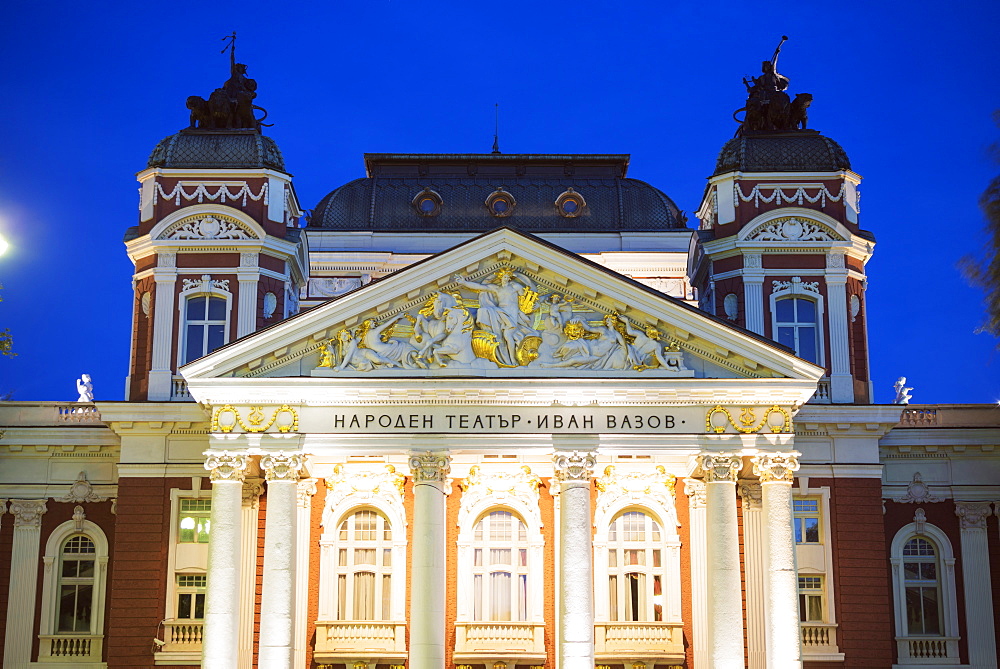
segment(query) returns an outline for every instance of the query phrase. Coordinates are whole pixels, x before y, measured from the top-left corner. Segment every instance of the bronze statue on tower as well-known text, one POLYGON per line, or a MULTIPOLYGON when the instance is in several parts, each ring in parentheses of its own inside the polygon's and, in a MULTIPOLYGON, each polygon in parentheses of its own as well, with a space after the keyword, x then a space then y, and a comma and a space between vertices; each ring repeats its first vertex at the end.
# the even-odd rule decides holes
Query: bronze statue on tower
POLYGON ((217 130, 223 129, 232 130, 238 129, 260 131, 261 127, 271 125, 263 123, 267 116, 267 111, 252 103, 256 97, 257 82, 246 76, 247 65, 235 62, 236 31, 222 40, 228 42, 221 53, 230 52, 230 78, 219 88, 212 92, 207 100, 199 96, 190 96, 187 100, 187 107, 190 111, 190 129, 217 130), (259 119, 255 117, 254 110, 260 110, 265 114, 259 119))
POLYGON ((812 94, 800 93, 792 101, 786 92, 789 82, 788 78, 778 73, 777 68, 778 58, 782 45, 789 38, 783 35, 771 59, 762 63, 762 74, 756 77, 744 78, 743 82, 748 92, 748 97, 745 106, 734 112, 734 119, 741 124, 735 136, 765 132, 788 132, 807 128, 808 115, 807 110, 812 101, 812 94), (735 116, 741 111, 746 113, 742 120, 735 116))

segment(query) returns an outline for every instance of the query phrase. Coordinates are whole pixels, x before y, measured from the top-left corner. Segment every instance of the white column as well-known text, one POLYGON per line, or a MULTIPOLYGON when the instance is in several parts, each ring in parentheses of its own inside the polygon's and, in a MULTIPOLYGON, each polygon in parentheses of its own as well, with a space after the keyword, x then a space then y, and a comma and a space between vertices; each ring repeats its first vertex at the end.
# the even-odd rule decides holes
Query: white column
POLYGON ((445 597, 447 581, 446 562, 445 502, 450 489, 448 477, 450 470, 450 456, 445 452, 422 451, 411 453, 409 463, 413 478, 414 496, 413 520, 414 524, 410 582, 410 606, 409 617, 410 641, 408 669, 443 669, 445 660, 445 597))
POLYGON ((850 369, 850 359, 848 326, 850 319, 848 309, 846 289, 847 273, 844 254, 832 254, 827 257, 827 272, 825 277, 828 302, 827 322, 829 327, 830 363, 830 387, 831 401, 835 403, 854 403, 853 379, 850 369))
POLYGON ((569 452, 557 452, 554 456, 555 475, 560 484, 559 503, 560 515, 559 522, 558 555, 561 577, 559 585, 560 620, 557 657, 559 669, 594 669, 594 643, 592 523, 590 482, 596 461, 592 451, 573 451, 569 452))
POLYGON ((745 482, 739 485, 739 492, 742 502, 744 542, 745 581, 748 669, 762 669, 766 668, 765 613, 765 567, 764 542, 762 537, 761 516, 762 490, 758 483, 745 482))
POLYGON ((237 669, 239 641, 241 554, 242 487, 248 460, 246 454, 224 451, 220 453, 206 453, 205 469, 209 470, 213 486, 212 493, 211 530, 209 543, 205 615, 203 633, 202 666, 214 669, 237 669))
POLYGON ((714 669, 726 669, 744 666, 742 586, 741 579, 735 485, 742 463, 740 456, 733 453, 709 453, 698 456, 698 464, 703 471, 706 494, 707 571, 710 666, 714 669))
POLYGON ((238 669, 252 669, 253 655, 253 640, 256 582, 259 497, 263 491, 263 484, 258 480, 247 481, 242 490, 242 510, 241 553, 240 604, 238 669))
POLYGON ((798 587, 795 554, 796 549, 793 532, 792 492, 793 474, 799 467, 796 453, 770 453, 753 457, 753 471, 760 477, 762 492, 764 563, 766 574, 765 597, 765 622, 767 669, 801 669, 801 637, 798 606, 798 587))
POLYGON ((956 514, 960 519, 961 560, 963 573, 969 656, 969 664, 978 669, 997 669, 997 651, 995 635, 987 529, 986 519, 990 514, 990 504, 986 502, 955 502, 956 514))
POLYGON ((157 256, 158 265, 153 271, 155 286, 152 324, 153 328, 151 363, 148 380, 148 400, 153 401, 169 400, 172 393, 173 362, 171 358, 174 329, 175 286, 177 277, 176 253, 162 253, 157 256))
POLYGON ((10 512, 14 517, 13 542, 10 565, 10 584, 8 594, 6 627, 3 663, 3 669, 22 669, 28 666, 31 659, 33 629, 35 618, 37 576, 39 561, 41 517, 47 510, 46 499, 33 500, 10 500, 10 512))
POLYGON ((311 538, 311 501, 317 490, 315 478, 300 480, 297 485, 296 554, 296 578, 295 582, 293 644, 294 650, 293 667, 305 667, 306 650, 307 646, 306 631, 308 619, 309 565, 311 538))
POLYGON ((707 585, 707 553, 705 505, 705 486, 702 481, 687 477, 684 484, 685 493, 688 498, 691 560, 692 625, 694 657, 694 669, 710 669, 709 652, 708 594, 707 585))
POLYGON ((258 261, 258 254, 254 252, 245 252, 240 254, 240 268, 237 272, 238 290, 237 337, 242 337, 255 331, 257 319, 257 292, 259 276, 258 261))
POLYGON ((291 669, 293 657, 293 618, 295 585, 296 549, 297 484, 304 457, 299 453, 275 452, 265 454, 260 461, 267 483, 267 506, 266 510, 258 664, 269 669, 291 669))
POLYGON ((764 273, 760 254, 744 254, 743 260, 744 267, 742 276, 744 287, 744 305, 746 328, 755 333, 763 335, 765 331, 764 326, 764 311, 763 289, 764 273))

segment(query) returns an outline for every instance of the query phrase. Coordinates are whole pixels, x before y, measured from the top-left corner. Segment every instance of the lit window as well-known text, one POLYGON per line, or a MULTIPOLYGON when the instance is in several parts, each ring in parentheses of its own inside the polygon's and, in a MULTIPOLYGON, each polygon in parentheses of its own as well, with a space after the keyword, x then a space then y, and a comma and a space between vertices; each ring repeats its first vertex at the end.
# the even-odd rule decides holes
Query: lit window
POLYGON ((66 540, 62 547, 59 574, 59 597, 57 617, 57 633, 90 633, 94 594, 96 549, 92 540, 84 535, 75 535, 66 540))
POLYGON ((824 622, 824 585, 822 576, 798 576, 798 583, 800 621, 805 622, 815 623, 824 622))
POLYGON ((473 570, 473 619, 495 621, 528 620, 528 549, 527 528, 523 520, 509 511, 497 510, 489 513, 480 519, 474 527, 472 548, 473 570))
POLYGON ((181 499, 178 530, 178 543, 208 543, 210 530, 211 499, 181 499))
POLYGON ((204 295, 198 295, 187 298, 185 313, 185 340, 183 364, 204 356, 226 343, 226 300, 220 297, 204 295))
POLYGON ((798 356, 815 363, 819 362, 817 306, 816 302, 805 298, 790 297, 775 300, 775 316, 776 338, 778 342, 795 350, 798 356))
POLYGON ((205 593, 207 582, 207 576, 203 574, 176 574, 177 611, 176 618, 187 620, 200 620, 204 618, 205 593))
POLYGON ((795 540, 797 544, 812 543, 820 543, 820 512, 818 499, 794 499, 793 504, 793 519, 795 540))
POLYGON ((906 621, 908 635, 928 635, 939 636, 941 632, 941 604, 937 554, 932 543, 922 538, 913 538, 906 543, 903 549, 903 577, 905 593, 906 621))
POLYGON ((387 519, 374 510, 364 509, 355 512, 340 523, 337 534, 336 599, 337 603, 336 620, 391 620, 392 529, 387 519))
POLYGON ((611 523, 608 533, 608 577, 609 613, 611 621, 663 621, 663 548, 661 525, 650 516, 638 511, 628 511, 617 516, 611 523))

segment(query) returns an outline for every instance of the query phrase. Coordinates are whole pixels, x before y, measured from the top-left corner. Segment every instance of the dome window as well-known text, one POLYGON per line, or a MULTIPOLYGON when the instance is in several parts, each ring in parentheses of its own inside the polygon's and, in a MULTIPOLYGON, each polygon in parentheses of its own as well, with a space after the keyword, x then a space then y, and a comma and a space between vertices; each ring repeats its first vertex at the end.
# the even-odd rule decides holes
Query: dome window
POLYGON ((423 217, 433 217, 439 215, 443 205, 443 201, 440 195, 428 187, 416 195, 411 204, 419 215, 423 217))
POLYGON ((485 203, 486 207, 494 217, 502 218, 511 215, 516 205, 516 201, 511 193, 507 192, 501 186, 488 197, 485 203))
POLYGON ((584 198, 571 187, 570 187, 557 198, 554 204, 559 214, 564 217, 569 218, 579 217, 583 212, 586 206, 584 198))

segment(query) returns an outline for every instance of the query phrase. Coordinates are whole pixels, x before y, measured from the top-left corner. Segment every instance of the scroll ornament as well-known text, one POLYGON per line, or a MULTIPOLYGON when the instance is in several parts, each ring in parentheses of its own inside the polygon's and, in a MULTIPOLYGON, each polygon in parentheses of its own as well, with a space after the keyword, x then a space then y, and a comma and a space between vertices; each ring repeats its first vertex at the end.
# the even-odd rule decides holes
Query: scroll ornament
POLYGON ((402 501, 405 483, 405 476, 397 471, 394 465, 386 464, 383 471, 349 469, 342 464, 337 464, 325 482, 327 490, 322 522, 323 527, 332 527, 336 520, 333 513, 344 501, 350 498, 353 503, 363 503, 377 500, 397 510, 399 518, 405 517, 402 505, 402 501))
POLYGON ((297 481, 299 472, 303 464, 303 455, 299 453, 275 452, 262 455, 260 463, 265 473, 265 478, 268 482, 275 481, 297 481))
POLYGON ((479 465, 474 465, 470 470, 468 476, 459 483, 463 491, 461 502, 459 525, 464 524, 467 516, 482 500, 489 500, 491 504, 502 504, 509 500, 515 500, 523 504, 535 517, 533 522, 540 523, 538 505, 541 478, 531 471, 529 465, 523 465, 515 472, 491 471, 483 471, 479 465))
POLYGON ((735 421, 729 410, 721 405, 716 405, 706 414, 706 432, 724 433, 729 425, 738 432, 747 434, 756 433, 765 428, 773 433, 791 433, 793 430, 790 413, 785 409, 776 405, 764 410, 762 416, 758 421, 754 407, 743 407, 740 412, 739 419, 735 421))
POLYGON ((791 483, 794 477, 794 472, 798 470, 800 466, 796 455, 790 454, 773 453, 759 455, 752 458, 753 471, 760 479, 761 483, 782 482, 791 483))
POLYGON ((224 451, 220 453, 206 453, 205 469, 210 471, 210 477, 212 481, 234 481, 243 482, 248 462, 247 454, 224 451))
POLYGON ((722 482, 736 482, 742 466, 742 460, 740 456, 734 453, 713 453, 698 455, 698 466, 703 470, 705 483, 722 482))
POLYGON ((667 522, 679 527, 675 507, 675 495, 676 477, 667 473, 664 465, 657 465, 652 472, 637 472, 619 473, 614 465, 607 465, 603 474, 595 483, 598 490, 597 507, 599 513, 605 513, 613 506, 624 500, 631 500, 636 503, 645 498, 655 500, 667 513, 667 522))
POLYGON ((415 483, 447 483, 447 476, 450 472, 450 457, 446 454, 431 452, 413 453, 409 459, 409 465, 415 483))
POLYGON ((265 423, 266 416, 263 407, 257 406, 252 406, 245 422, 238 409, 228 404, 213 411, 211 430, 215 432, 230 433, 237 425, 246 433, 261 433, 276 425, 279 433, 299 432, 298 413, 288 405, 281 405, 265 423))
POLYGON ((596 459, 593 453, 588 451, 557 452, 553 458, 557 478, 560 482, 577 481, 588 481, 593 475, 593 471, 596 464, 596 459))

